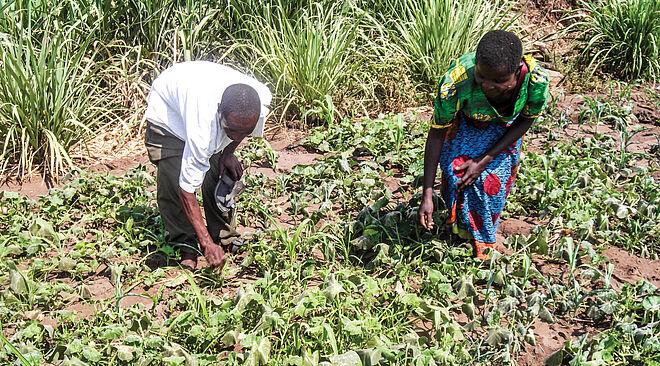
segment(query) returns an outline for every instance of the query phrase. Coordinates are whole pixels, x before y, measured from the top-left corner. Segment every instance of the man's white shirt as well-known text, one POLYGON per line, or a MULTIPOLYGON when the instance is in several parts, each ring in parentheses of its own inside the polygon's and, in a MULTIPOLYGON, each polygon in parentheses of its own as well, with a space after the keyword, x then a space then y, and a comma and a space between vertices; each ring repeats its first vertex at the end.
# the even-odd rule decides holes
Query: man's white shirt
POLYGON ((179 179, 179 185, 184 191, 192 193, 201 186, 205 175, 209 168, 209 161, 212 155, 221 151, 229 145, 232 141, 224 132, 219 123, 218 105, 226 88, 234 84, 246 84, 254 88, 258 93, 262 107, 259 119, 250 136, 260 137, 263 135, 265 119, 269 111, 267 106, 271 103, 272 96, 268 88, 257 80, 229 67, 206 61, 192 61, 176 64, 162 72, 153 82, 148 98, 148 105, 145 118, 168 131, 185 142, 179 179))

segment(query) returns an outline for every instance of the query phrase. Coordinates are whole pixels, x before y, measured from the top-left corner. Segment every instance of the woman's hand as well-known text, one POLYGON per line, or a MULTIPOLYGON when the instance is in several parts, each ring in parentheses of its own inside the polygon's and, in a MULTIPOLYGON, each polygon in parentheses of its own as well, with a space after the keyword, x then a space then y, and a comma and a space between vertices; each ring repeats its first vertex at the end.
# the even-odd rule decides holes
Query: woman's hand
POLYGON ((470 159, 465 162, 454 169, 455 173, 457 172, 464 171, 463 175, 461 179, 457 184, 457 190, 461 191, 474 183, 492 160, 489 155, 484 155, 479 157, 470 159))
POLYGON ((424 194, 422 201, 418 210, 418 214, 420 221, 421 225, 428 230, 432 230, 434 226, 433 220, 432 216, 434 208, 433 202, 432 195, 428 195, 424 194))
POLYGON ((219 170, 221 177, 225 170, 225 169, 229 170, 232 174, 235 180, 239 180, 242 176, 243 172, 243 168, 240 162, 233 153, 226 153, 228 154, 223 153, 219 160, 219 170))

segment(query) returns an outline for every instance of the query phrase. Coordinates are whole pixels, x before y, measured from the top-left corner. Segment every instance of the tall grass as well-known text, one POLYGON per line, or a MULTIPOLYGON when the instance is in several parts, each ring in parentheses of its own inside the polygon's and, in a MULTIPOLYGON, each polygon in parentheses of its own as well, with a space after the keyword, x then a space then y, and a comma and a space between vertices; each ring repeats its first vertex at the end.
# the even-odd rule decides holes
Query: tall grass
POLYGON ((282 114, 292 111, 292 115, 300 116, 305 112, 325 102, 326 96, 336 96, 339 88, 349 80, 358 66, 355 57, 354 47, 357 34, 357 22, 350 16, 342 12, 341 3, 333 3, 311 2, 309 6, 293 11, 282 1, 263 4, 260 13, 248 13, 238 18, 243 27, 241 32, 242 38, 237 40, 246 45, 240 55, 244 58, 250 60, 255 71, 273 85, 275 94, 281 96, 285 103, 282 114))
POLYGON ((90 40, 83 37, 75 26, 60 26, 56 22, 46 21, 40 32, 32 32, 31 27, 24 28, 17 22, 10 33, 0 34, 0 63, 2 67, 0 74, 0 122, 0 153, 1 169, 4 174, 9 166, 19 179, 39 167, 45 177, 55 177, 67 166, 72 166, 68 153, 70 147, 84 138, 107 111, 104 107, 100 86, 102 78, 98 73, 102 63, 94 62, 95 49, 90 40))
POLYGON ((576 21, 565 30, 574 37, 574 48, 579 51, 579 61, 586 66, 587 74, 592 74, 597 70, 607 72, 624 79, 646 78, 656 80, 660 77, 660 0, 623 0, 615 1, 581 0, 581 8, 566 19, 576 21))
POLYGON ((452 60, 465 53, 476 49, 476 45, 483 34, 492 29, 509 29, 516 17, 516 13, 512 11, 515 2, 502 0, 398 0, 394 1, 376 1, 375 9, 381 9, 379 14, 374 14, 390 32, 389 40, 393 52, 405 58, 411 67, 411 73, 425 84, 433 86, 438 79, 446 70, 452 60))

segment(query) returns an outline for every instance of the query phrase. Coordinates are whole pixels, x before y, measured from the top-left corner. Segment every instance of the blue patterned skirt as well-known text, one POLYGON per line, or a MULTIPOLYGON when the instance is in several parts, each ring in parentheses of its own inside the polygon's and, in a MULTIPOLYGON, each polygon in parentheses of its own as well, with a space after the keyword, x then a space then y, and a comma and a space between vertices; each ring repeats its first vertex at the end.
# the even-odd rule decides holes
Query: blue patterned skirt
POLYGON ((460 112, 447 132, 439 163, 442 174, 442 196, 449 211, 449 216, 447 224, 453 226, 455 232, 463 232, 468 234, 466 238, 474 239, 476 244, 494 244, 496 240, 495 236, 501 213, 504 207, 506 199, 515 180, 519 161, 522 138, 517 141, 497 155, 472 185, 459 192, 457 188, 457 184, 466 170, 457 172, 453 169, 459 166, 469 159, 478 157, 486 153, 506 132, 513 121, 506 125, 486 122, 474 122, 465 118, 460 112))

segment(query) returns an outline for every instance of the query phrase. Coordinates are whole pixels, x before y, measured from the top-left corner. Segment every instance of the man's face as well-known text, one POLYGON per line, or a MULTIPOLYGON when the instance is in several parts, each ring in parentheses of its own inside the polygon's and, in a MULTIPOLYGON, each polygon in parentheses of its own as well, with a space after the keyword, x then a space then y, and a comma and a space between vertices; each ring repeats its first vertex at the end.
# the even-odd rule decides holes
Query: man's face
POLYGON ((236 141, 241 141, 252 133, 258 119, 258 116, 253 116, 255 117, 243 120, 239 118, 233 113, 229 113, 226 118, 225 118, 221 112, 220 117, 220 123, 221 127, 225 133, 231 140, 236 141))

